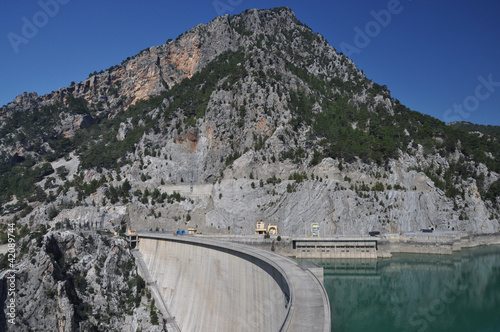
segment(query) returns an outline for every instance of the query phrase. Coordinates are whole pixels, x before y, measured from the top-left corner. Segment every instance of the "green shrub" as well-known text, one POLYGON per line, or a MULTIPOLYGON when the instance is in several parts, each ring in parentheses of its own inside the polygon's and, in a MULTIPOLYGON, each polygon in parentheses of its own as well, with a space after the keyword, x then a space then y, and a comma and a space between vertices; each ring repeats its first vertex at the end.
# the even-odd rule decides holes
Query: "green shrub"
POLYGON ((52 206, 49 208, 48 215, 49 219, 52 220, 59 214, 59 210, 54 206, 52 206))
POLYGON ((45 292, 45 293, 47 297, 47 298, 52 299, 54 299, 55 295, 57 295, 57 291, 53 289, 50 289, 45 292))

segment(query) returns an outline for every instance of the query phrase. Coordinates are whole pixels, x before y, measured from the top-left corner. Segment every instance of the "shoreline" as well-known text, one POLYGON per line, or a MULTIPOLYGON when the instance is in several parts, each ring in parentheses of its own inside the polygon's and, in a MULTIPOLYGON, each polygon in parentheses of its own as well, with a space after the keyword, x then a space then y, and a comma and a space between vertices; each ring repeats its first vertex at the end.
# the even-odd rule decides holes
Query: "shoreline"
POLYGON ((331 238, 294 238, 286 236, 281 236, 281 241, 277 241, 277 236, 272 236, 266 239, 259 235, 194 235, 198 237, 212 238, 261 248, 268 251, 274 251, 279 254, 289 257, 296 258, 314 258, 337 259, 347 258, 358 259, 366 259, 391 258, 393 253, 407 253, 441 255, 450 255, 463 249, 489 245, 500 245, 500 233, 480 234, 473 234, 469 232, 455 232, 437 232, 429 233, 419 232, 399 234, 397 233, 388 233, 373 237, 363 236, 351 236, 331 238), (376 251, 369 254, 358 254, 351 252, 351 254, 334 257, 322 252, 326 250, 310 248, 310 252, 307 252, 306 256, 301 255, 296 248, 292 247, 294 242, 306 242, 324 242, 319 244, 324 244, 330 242, 334 243, 340 241, 377 241, 376 251))
POLYGON ((465 248, 472 248, 481 246, 496 245, 500 245, 500 233, 482 234, 473 234, 464 232, 458 233, 453 233, 407 233, 402 235, 398 234, 386 234, 380 238, 378 243, 379 247, 377 258, 388 258, 392 256, 392 253, 408 253, 442 255, 450 255, 454 252, 458 252, 465 248))

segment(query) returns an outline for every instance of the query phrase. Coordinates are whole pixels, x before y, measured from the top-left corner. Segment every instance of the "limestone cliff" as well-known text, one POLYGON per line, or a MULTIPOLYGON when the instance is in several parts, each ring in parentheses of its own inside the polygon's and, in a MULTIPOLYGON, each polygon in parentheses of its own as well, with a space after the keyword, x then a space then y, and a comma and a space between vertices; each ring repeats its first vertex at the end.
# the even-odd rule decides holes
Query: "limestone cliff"
MULTIPOLYGON (((151 322, 151 309, 146 306, 151 304, 151 297, 143 280, 139 277, 135 268, 134 260, 128 249, 128 244, 122 239, 93 234, 79 235, 70 232, 53 231, 44 235, 40 233, 31 234, 18 243, 24 242, 25 252, 21 252, 16 267, 16 313, 15 325, 8 323, 4 319, 0 319, 0 329, 11 331, 26 331, 30 330, 51 331, 106 331, 117 330, 134 332, 138 330, 161 331, 161 326, 151 322)), ((6 287, 0 287, 0 298, 4 301, 7 296, 6 287)), ((4 271, 0 276, 2 286, 6 284, 6 276, 4 271)))

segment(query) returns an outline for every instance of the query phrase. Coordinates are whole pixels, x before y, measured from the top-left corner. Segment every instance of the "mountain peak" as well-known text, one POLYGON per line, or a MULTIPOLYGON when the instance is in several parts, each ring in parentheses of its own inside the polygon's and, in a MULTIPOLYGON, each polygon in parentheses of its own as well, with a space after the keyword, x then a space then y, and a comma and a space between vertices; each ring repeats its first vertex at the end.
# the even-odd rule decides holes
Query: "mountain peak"
POLYGON ((0 113, 7 114, 11 111, 20 111, 28 109, 62 103, 71 95, 76 98, 83 98, 88 102, 101 108, 107 112, 116 113, 139 101, 156 95, 178 83, 185 78, 189 78, 220 54, 228 50, 234 51, 241 47, 247 47, 256 34, 271 33, 276 27, 292 29, 295 23, 301 23, 296 20, 295 15, 289 7, 280 7, 272 9, 251 9, 230 17, 226 15, 218 17, 207 24, 201 24, 181 34, 174 40, 170 40, 165 44, 148 48, 136 55, 128 58, 119 65, 113 66, 103 71, 91 73, 87 79, 64 88, 59 89, 48 94, 40 96, 34 93, 20 95, 12 102, 2 107, 0 113))
MULTIPOLYGON (((234 226, 247 233, 253 228, 254 218, 275 220, 284 233, 293 234, 305 219, 328 221, 333 226, 348 217, 351 229, 384 229, 391 232, 428 228, 491 232, 498 229, 496 204, 500 167, 497 141, 464 133, 433 118, 410 110, 393 98, 387 88, 370 80, 345 56, 336 52, 323 37, 298 21, 290 9, 285 7, 265 10, 248 10, 238 15, 218 17, 207 24, 199 25, 160 46, 151 47, 107 70, 89 75, 88 79, 46 95, 24 94, 2 109, 0 131, 0 155, 4 163, 0 180, 5 189, 0 196, 0 202, 7 214, 17 207, 36 201, 59 205, 69 220, 98 214, 101 208, 120 205, 132 215, 126 220, 149 220, 153 214, 156 226, 178 228, 179 214, 193 216, 193 221, 208 233, 234 226), (179 195, 170 196, 175 189, 193 199, 182 203, 179 195), (444 221, 468 219, 482 221, 478 224, 444 221), (239 220, 234 224, 227 224, 227 220, 239 220)), ((109 213, 108 221, 115 220, 116 214, 109 213)))

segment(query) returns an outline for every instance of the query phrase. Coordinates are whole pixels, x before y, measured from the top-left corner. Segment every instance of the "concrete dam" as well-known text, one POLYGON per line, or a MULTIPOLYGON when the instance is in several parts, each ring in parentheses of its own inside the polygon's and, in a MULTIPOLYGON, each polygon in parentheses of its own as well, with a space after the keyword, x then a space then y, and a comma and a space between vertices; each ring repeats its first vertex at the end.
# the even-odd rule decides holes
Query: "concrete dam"
POLYGON ((180 331, 212 331, 216 332, 251 331, 286 331, 293 332, 314 331, 329 332, 331 328, 330 308, 327 294, 321 282, 313 272, 289 258, 257 248, 229 242, 216 241, 194 236, 176 236, 158 233, 138 233, 139 242, 137 246, 141 260, 156 287, 180 331))

